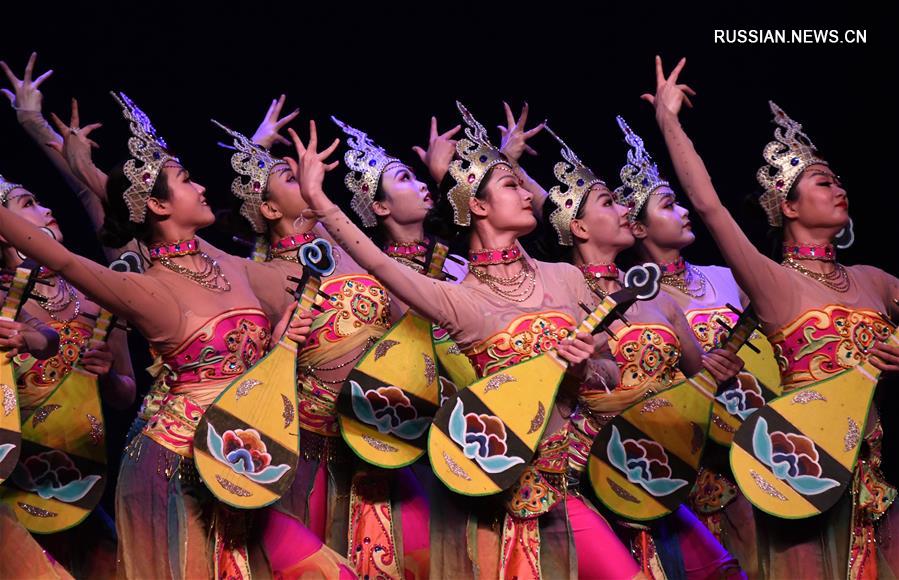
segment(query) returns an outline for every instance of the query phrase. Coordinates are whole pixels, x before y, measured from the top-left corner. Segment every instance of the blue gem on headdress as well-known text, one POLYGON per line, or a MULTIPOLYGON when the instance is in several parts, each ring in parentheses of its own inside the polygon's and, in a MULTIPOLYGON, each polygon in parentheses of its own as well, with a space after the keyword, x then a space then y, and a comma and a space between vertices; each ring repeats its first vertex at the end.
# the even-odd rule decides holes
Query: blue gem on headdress
POLYGON ((377 161, 375 159, 371 159, 369 162, 369 164, 372 168, 373 167, 376 165, 377 161))
POLYGON ((798 157, 793 157, 790 162, 792 166, 795 166, 799 164, 800 160, 798 157))
POLYGON ((160 151, 154 151, 152 154, 154 160, 159 160, 161 156, 159 152, 160 151))
POLYGON ((488 158, 486 155, 482 155, 479 157, 479 161, 482 163, 486 162, 488 158))
POLYGON ((583 179, 578 179, 577 181, 577 185, 578 187, 582 187, 584 184, 585 183, 583 179))
POLYGON ((260 168, 264 168, 265 166, 265 161, 263 160, 259 160, 258 163, 258 167, 260 168))
POLYGON ((649 181, 648 178, 644 177, 641 182, 641 186, 642 184, 644 187, 648 185, 649 181))

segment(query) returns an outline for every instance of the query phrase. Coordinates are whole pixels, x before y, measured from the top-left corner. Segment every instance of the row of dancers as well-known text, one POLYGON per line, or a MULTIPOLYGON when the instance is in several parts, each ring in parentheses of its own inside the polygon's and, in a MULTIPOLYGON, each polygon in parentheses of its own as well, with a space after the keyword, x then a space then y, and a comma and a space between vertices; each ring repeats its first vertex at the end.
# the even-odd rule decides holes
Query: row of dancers
MULTIPOLYGON (((719 399, 742 412, 764 406, 760 378, 786 394, 867 362, 882 373, 899 372, 899 347, 890 344, 899 280, 875 266, 839 264, 833 240, 851 228, 847 192, 799 124, 772 102, 775 130, 757 174, 768 224, 783 233, 783 260, 776 262, 759 252, 718 196, 704 163, 678 120, 696 92, 680 80, 684 59, 667 75, 657 57, 655 92, 647 94, 682 191, 661 174, 639 135, 618 116, 628 154, 616 182, 602 178, 545 123, 527 128, 527 105, 517 119, 507 104, 498 147, 468 108, 458 103, 462 123, 442 134, 433 118, 428 148, 414 148, 428 178, 419 179, 411 162, 389 154, 363 131, 332 117, 347 141, 342 165, 337 158, 340 139, 322 147, 314 120, 305 139, 288 126, 299 113, 281 114, 285 98, 274 101, 252 137, 219 123, 232 148, 233 194, 257 243, 252 258, 227 254, 196 234, 216 221, 204 192, 136 103, 123 93, 112 94, 130 128, 126 161, 105 172, 92 161, 94 123, 82 126, 75 101, 69 123, 42 113, 40 88, 52 71, 37 76, 33 54, 21 78, 2 62, 9 84, 6 94, 25 133, 40 146, 81 202, 113 268, 70 252, 55 217, 11 166, 0 181, 0 245, 8 295, 22 267, 36 271, 16 320, 0 319, 0 344, 13 364, 23 437, 44 422, 64 431, 85 418, 86 440, 103 434, 93 414, 64 416, 60 408, 82 404, 62 384, 72 373, 89 372, 107 409, 127 409, 138 395, 124 325, 113 321, 106 341, 96 340, 98 324, 112 316, 146 338, 153 360, 152 385, 128 436, 115 491, 114 526, 98 506, 68 530, 30 534, 56 516, 23 500, 21 490, 76 505, 91 495, 62 499, 86 478, 78 461, 50 443, 22 459, 0 490, 0 577, 121 577, 534 578, 889 577, 899 565, 899 547, 877 539, 895 526, 889 507, 897 491, 880 473, 882 430, 875 406, 865 424, 851 492, 818 517, 791 522, 752 507, 733 478, 725 445, 708 444, 687 502, 651 523, 622 517, 598 501, 586 478, 594 440, 620 413, 703 371, 716 381, 719 399), (366 353, 384 357, 384 337, 409 310, 432 324, 441 400, 449 400, 472 383, 549 352, 567 365, 566 378, 546 414, 543 435, 517 481, 500 494, 475 497, 450 491, 432 472, 426 459, 388 470, 355 454, 341 435, 341 392, 366 353), (282 412, 300 438, 293 483, 267 508, 240 510, 213 495, 195 464, 194 436, 205 413, 237 378, 244 376, 284 337, 296 344, 296 407, 282 412), (633 305, 603 333, 581 332, 578 323, 625 286, 617 263, 624 252, 657 266, 662 292, 633 305), (529 139, 545 130, 560 144, 554 184, 538 184, 523 167, 529 139), (333 248, 333 263, 322 275, 313 308, 297 308, 296 281, 310 279, 301 247, 333 248), (695 238, 682 195, 707 227, 728 266, 698 266, 682 257, 695 238), (756 356, 726 348, 728 332, 749 305, 761 324, 756 356), (431 225, 437 222, 467 249, 435 269, 428 266, 441 242, 431 225), (539 261, 518 240, 539 229, 539 261), (346 172, 340 187, 325 187, 329 172, 346 172), (293 150, 282 158, 270 150, 286 144, 293 150)), ((223 436, 228 460, 257 475, 279 460, 254 429, 234 429, 223 436)), ((482 459, 507 453, 506 431, 488 415, 466 414, 467 437, 482 459)), ((414 410, 400 387, 382 387, 366 394, 376 418, 396 427, 414 410)), ((668 468, 659 442, 644 440, 626 456, 651 479, 668 468)), ((791 468, 802 476, 821 468, 819 458, 790 439, 791 468)), ((509 397, 534 385, 503 386, 509 397)), ((733 432, 720 416, 710 428, 733 432)))

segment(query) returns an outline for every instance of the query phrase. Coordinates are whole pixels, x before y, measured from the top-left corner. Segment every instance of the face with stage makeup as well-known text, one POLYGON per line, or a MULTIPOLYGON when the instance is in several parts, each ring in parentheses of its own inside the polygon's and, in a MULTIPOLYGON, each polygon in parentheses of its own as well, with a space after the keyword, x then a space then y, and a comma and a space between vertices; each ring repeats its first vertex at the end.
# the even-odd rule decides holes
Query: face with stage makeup
POLYGON ((585 245, 591 245, 598 248, 613 248, 617 253, 632 246, 635 242, 627 217, 627 208, 615 202, 611 192, 604 184, 595 184, 590 189, 581 203, 576 216, 570 223, 572 238, 576 246, 585 245))
POLYGON ((301 218, 303 211, 308 207, 302 197, 299 186, 292 171, 286 163, 278 163, 271 168, 263 198, 263 202, 260 206, 260 212, 267 221, 276 221, 283 218, 294 220, 301 218))
POLYGON ((691 244, 695 239, 688 210, 677 203, 674 192, 668 186, 661 186, 651 194, 631 226, 632 233, 637 239, 660 248, 681 250, 691 244))
POLYGON ((45 228, 50 231, 55 239, 61 241, 63 236, 58 224, 50 209, 43 206, 31 192, 23 188, 19 187, 9 192, 5 206, 12 212, 20 216, 30 223, 40 228, 45 228))
POLYGON ((176 161, 172 160, 166 163, 161 170, 157 179, 157 183, 147 201, 148 212, 154 214, 160 222, 170 220, 175 224, 186 229, 200 229, 212 225, 216 219, 207 201, 205 194, 206 188, 198 183, 193 181, 188 171, 176 161))
POLYGON ((468 200, 473 222, 477 219, 487 224, 496 231, 514 232, 519 238, 533 231, 537 224, 531 204, 533 195, 523 187, 519 178, 514 175, 510 166, 500 163, 492 168, 482 182, 475 197, 468 200))
POLYGON ((780 204, 786 225, 792 221, 808 229, 816 229, 820 228, 831 229, 836 233, 848 223, 848 196, 839 179, 826 164, 814 164, 808 166, 794 183, 786 199, 780 204))
POLYGON ((434 206, 434 202, 427 185, 418 179, 408 166, 398 162, 392 162, 387 165, 381 173, 380 184, 372 205, 373 212, 381 219, 389 218, 400 225, 412 225, 422 223, 434 206))

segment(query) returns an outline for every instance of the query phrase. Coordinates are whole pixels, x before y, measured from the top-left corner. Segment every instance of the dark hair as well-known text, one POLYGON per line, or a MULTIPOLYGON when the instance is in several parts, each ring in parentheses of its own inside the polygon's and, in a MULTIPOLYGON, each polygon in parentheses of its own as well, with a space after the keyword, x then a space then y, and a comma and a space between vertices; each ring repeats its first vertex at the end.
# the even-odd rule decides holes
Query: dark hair
MULTIPOLYGON (((106 199, 104 203, 105 217, 100 234, 100 239, 103 244, 108 247, 118 248, 124 246, 133 239, 145 242, 149 242, 150 232, 150 211, 147 212, 145 220, 141 223, 132 222, 129 217, 129 210, 124 198, 124 192, 132 185, 124 173, 124 163, 120 163, 109 172, 106 188, 106 199)), ((165 201, 169 199, 170 192, 167 180, 161 170, 149 195, 159 200, 165 201)))

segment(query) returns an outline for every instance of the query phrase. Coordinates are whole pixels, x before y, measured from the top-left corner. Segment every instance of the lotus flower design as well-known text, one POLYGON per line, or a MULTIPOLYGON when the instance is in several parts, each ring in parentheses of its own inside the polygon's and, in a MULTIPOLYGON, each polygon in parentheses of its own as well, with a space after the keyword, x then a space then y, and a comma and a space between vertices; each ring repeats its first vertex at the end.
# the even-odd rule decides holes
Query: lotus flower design
POLYGON ((607 446, 607 454, 610 464, 619 470, 630 482, 638 485, 655 497, 667 496, 688 484, 686 480, 672 478, 673 472, 670 466, 667 454, 662 446, 656 441, 645 439, 630 439, 622 440, 618 427, 612 424, 610 437, 607 446))
POLYGON ((12 481, 23 490, 33 492, 45 499, 55 499, 68 503, 75 502, 84 498, 97 482, 101 480, 100 475, 91 475, 84 477, 67 454, 59 450, 51 450, 42 453, 30 456, 20 463, 12 475, 12 481))
POLYGON ((823 477, 823 469, 820 463, 820 455, 813 440, 799 433, 787 433, 780 431, 769 432, 767 422, 764 417, 760 417, 754 428, 752 441, 754 454, 757 459, 769 467, 776 477, 786 482, 798 492, 804 495, 816 495, 840 485, 838 481, 823 477))
POLYGON ((432 421, 430 417, 419 418, 416 409, 406 394, 397 386, 384 386, 365 392, 357 381, 350 380, 352 399, 352 406, 357 419, 366 424, 377 428, 380 433, 391 434, 406 440, 414 440, 421 436, 427 429, 432 421))
POLYGON ((465 457, 474 460, 486 473, 499 473, 507 470, 515 465, 525 463, 523 458, 508 454, 507 435, 504 423, 497 417, 491 415, 472 413, 465 413, 464 406, 461 399, 457 399, 449 420, 449 437, 462 448, 465 457))
POLYGON ((271 465, 272 457, 267 451, 266 445, 258 431, 254 429, 241 429, 227 430, 221 437, 216 431, 213 425, 209 422, 207 434, 207 446, 210 453, 216 460, 229 466, 234 472, 245 476, 252 481, 261 484, 270 484, 278 481, 290 468, 289 464, 271 465))

